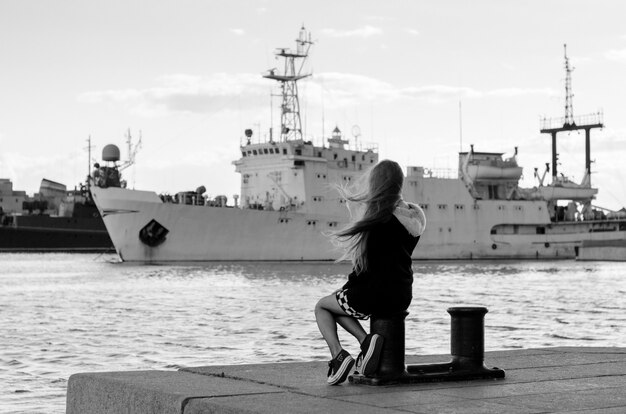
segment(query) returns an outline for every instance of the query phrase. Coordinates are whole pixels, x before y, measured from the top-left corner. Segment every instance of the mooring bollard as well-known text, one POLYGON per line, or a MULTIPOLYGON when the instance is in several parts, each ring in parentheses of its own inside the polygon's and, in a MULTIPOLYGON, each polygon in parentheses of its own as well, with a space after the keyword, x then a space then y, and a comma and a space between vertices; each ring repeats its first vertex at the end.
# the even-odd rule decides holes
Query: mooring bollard
POLYGON ((408 314, 407 310, 393 315, 385 316, 372 315, 370 321, 370 332, 373 334, 379 334, 384 338, 383 347, 381 353, 379 365, 376 376, 380 378, 396 378, 406 374, 405 357, 405 319, 408 314))
POLYGON ((452 363, 455 367, 467 369, 482 367, 484 366, 484 315, 489 311, 484 307, 453 307, 446 310, 451 316, 451 349, 452 363))
POLYGON ((359 384, 380 385, 395 383, 407 383, 495 378, 504 378, 505 374, 504 370, 497 368, 488 369, 484 364, 484 315, 489 311, 484 307, 452 307, 447 310, 451 317, 451 352, 452 360, 448 362, 429 364, 421 364, 405 366, 404 362, 405 342, 405 319, 409 312, 401 313, 389 316, 371 316, 371 332, 381 334, 384 338, 383 349, 381 353, 379 368, 375 376, 371 377, 366 377, 360 374, 356 374, 349 377, 350 382, 359 384))

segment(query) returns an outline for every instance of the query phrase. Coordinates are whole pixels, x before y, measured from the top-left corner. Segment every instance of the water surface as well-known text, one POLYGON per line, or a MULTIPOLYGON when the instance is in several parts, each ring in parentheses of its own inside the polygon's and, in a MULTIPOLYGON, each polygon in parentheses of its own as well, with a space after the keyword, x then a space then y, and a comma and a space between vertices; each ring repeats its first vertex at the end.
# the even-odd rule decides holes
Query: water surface
MULTIPOLYGON (((158 369, 177 369, 184 366, 325 360, 330 357, 315 324, 313 309, 318 298, 343 285, 349 266, 327 263, 225 263, 147 266, 118 263, 114 255, 78 254, 4 254, 0 255, 0 331, 3 337, 0 352, 0 412, 64 413, 67 381, 71 374, 81 372, 158 369)), ((445 312, 449 306, 480 305, 490 309, 485 319, 485 350, 562 346, 626 346, 626 263, 558 261, 473 261, 469 262, 415 262, 414 298, 407 321, 406 354, 449 354, 449 315, 445 312)), ((343 333, 344 346, 354 354, 358 353, 357 343, 343 333)), ((325 372, 320 372, 320 382, 324 381, 325 372)))

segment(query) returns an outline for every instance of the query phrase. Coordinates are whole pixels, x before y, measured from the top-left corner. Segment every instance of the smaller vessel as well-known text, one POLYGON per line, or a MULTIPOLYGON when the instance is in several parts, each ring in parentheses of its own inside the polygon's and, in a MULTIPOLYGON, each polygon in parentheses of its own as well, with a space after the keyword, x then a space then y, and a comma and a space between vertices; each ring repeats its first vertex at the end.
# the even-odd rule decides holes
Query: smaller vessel
POLYGON ((23 191, 14 191, 12 182, 8 179, 0 179, 0 251, 61 251, 104 252, 113 250, 113 245, 98 211, 86 186, 81 184, 79 188, 68 191, 65 185, 43 178, 38 193, 30 197, 23 191))

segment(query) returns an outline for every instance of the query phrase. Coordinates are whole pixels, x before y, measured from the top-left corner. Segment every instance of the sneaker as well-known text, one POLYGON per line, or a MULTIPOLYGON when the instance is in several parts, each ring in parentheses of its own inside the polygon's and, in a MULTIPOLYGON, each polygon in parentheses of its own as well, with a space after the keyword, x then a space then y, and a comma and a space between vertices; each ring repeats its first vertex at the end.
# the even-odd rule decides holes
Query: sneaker
POLYGON ((354 360, 350 354, 346 350, 342 350, 339 354, 328 363, 329 367, 327 382, 330 385, 336 385, 341 383, 345 381, 349 374, 351 369, 354 364, 354 360))
POLYGON ((368 334, 361 345, 362 354, 363 358, 360 372, 365 376, 372 376, 377 371, 380 360, 380 356, 383 344, 383 336, 376 334, 368 334))

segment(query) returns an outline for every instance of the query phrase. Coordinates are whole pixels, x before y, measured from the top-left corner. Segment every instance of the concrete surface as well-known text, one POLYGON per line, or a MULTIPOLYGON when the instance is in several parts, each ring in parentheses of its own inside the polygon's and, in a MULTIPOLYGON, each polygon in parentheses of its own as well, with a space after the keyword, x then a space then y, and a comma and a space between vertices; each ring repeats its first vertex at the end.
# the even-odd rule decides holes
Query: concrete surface
MULTIPOLYGON (((504 380, 481 380, 373 387, 346 383, 339 386, 327 386, 325 382, 326 362, 283 363, 250 365, 190 367, 177 371, 149 371, 84 373, 72 375, 68 384, 67 413, 316 413, 572 413, 626 413, 626 348, 563 348, 552 348, 486 352, 485 362, 488 367, 498 366, 507 372, 504 380)), ((448 355, 407 356, 407 364, 442 362, 450 360, 448 355)))

